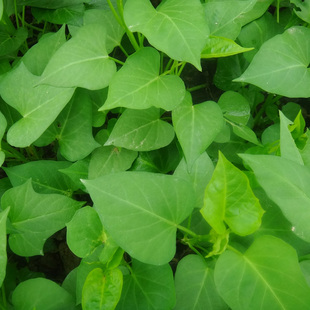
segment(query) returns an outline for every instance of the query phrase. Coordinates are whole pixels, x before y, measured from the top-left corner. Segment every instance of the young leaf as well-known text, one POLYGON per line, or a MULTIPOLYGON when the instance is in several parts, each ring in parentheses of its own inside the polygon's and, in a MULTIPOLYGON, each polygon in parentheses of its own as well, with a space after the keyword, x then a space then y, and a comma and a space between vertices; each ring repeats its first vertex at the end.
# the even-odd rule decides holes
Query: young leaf
POLYGON ((80 208, 84 203, 78 202, 62 195, 52 194, 37 194, 33 189, 31 183, 31 179, 24 184, 13 188, 5 192, 1 199, 1 205, 3 209, 10 207, 9 218, 12 228, 9 239, 9 244, 12 251, 18 255, 23 256, 43 255, 43 246, 47 238, 59 230, 65 227, 66 222, 70 221, 76 210, 80 208))
POLYGON ((257 145, 261 145, 257 138, 257 137, 254 131, 248 127, 244 125, 240 125, 232 123, 230 123, 232 126, 233 132, 238 136, 245 140, 257 145))
POLYGON ((305 22, 309 24, 310 22, 310 5, 309 1, 297 0, 290 0, 290 2, 296 5, 296 9, 294 9, 295 14, 301 19, 305 21, 305 22))
POLYGON ((201 52, 206 43, 207 37, 209 33, 201 3, 197 0, 168 0, 163 2, 155 9, 148 0, 127 0, 124 11, 124 18, 129 30, 141 32, 153 46, 167 54, 171 58, 176 60, 190 62, 201 71, 200 58, 201 52))
POLYGON ((73 95, 74 89, 72 88, 57 88, 45 85, 39 86, 35 86, 40 78, 30 73, 22 62, 17 68, 11 71, 1 80, 0 87, 1 96, 6 102, 20 113, 23 117, 10 128, 7 135, 7 140, 12 146, 21 147, 27 147, 37 139, 49 126, 55 119, 68 102, 73 95), (16 81, 18 81, 19 91, 16 93, 16 81))
POLYGON ((112 146, 102 146, 94 151, 91 156, 91 159, 89 164, 88 177, 89 179, 93 179, 106 174, 118 172, 125 171, 130 168, 133 162, 136 158, 138 154, 137 152, 129 150, 125 148, 119 148, 112 146))
POLYGON ((103 25, 97 24, 90 24, 80 28, 78 33, 71 39, 61 46, 55 53, 46 67, 38 84, 46 84, 61 87, 80 87, 92 90, 101 89, 109 85, 110 81, 116 70, 116 66, 114 61, 110 60, 106 50, 105 41, 106 31, 103 25))
POLYGON ((294 140, 288 127, 292 122, 280 111, 279 110, 280 116, 280 143, 281 157, 282 157, 295 162, 301 165, 303 165, 303 161, 300 153, 296 145, 294 140))
POLYGON ((7 123, 6 119, 2 113, 0 111, 0 167, 1 167, 3 163, 5 158, 5 154, 1 149, 1 141, 4 135, 6 127, 7 127, 7 123))
POLYGON ((38 193, 47 194, 53 193, 58 194, 62 194, 67 196, 71 196, 73 191, 79 188, 75 184, 70 178, 63 174, 58 171, 61 169, 65 169, 69 167, 71 163, 63 161, 58 161, 40 160, 38 161, 33 161, 25 164, 8 167, 3 168, 8 176, 11 182, 14 187, 24 184, 28 179, 32 178, 32 184, 34 188, 38 193))
POLYGON ((160 110, 155 107, 144 110, 134 110, 128 109, 124 111, 117 121, 105 145, 112 145, 125 148, 134 151, 150 151, 164 147, 171 143, 174 137, 174 131, 172 126, 168 123, 160 119, 160 110))
POLYGON ((269 92, 274 93, 288 97, 310 97, 310 72, 308 68, 310 61, 310 28, 296 26, 289 29, 282 34, 276 36, 264 43, 245 72, 238 78, 234 81, 250 83, 255 85, 269 92))
POLYGON ((89 273, 87 277, 83 287, 82 298, 82 304, 83 310, 114 310, 121 296, 122 287, 123 279, 123 275, 121 271, 117 269, 108 270, 104 272, 101 268, 96 268, 89 273))
POLYGON ((213 58, 226 57, 237 54, 247 52, 253 50, 253 48, 244 48, 233 41, 233 40, 222 37, 213 36, 209 36, 208 40, 206 45, 202 51, 201 56, 201 58, 206 59, 213 58))
POLYGON ((133 109, 146 109, 153 106, 167 110, 172 110, 181 103, 185 93, 185 89, 183 81, 177 75, 159 75, 160 63, 160 54, 154 49, 150 47, 145 47, 128 57, 124 65, 115 75, 111 81, 109 88, 108 96, 107 100, 100 110, 107 110, 119 107, 125 107, 133 109))
POLYGON ((310 175, 310 170, 307 166, 300 165, 294 162, 278 156, 264 155, 256 155, 242 154, 240 156, 244 161, 254 172, 256 179, 267 194, 280 208, 285 216, 292 224, 294 233, 303 240, 310 241, 310 229, 309 225, 310 217, 310 187, 309 183, 310 175))
POLYGON ((255 240, 248 250, 244 254, 230 250, 223 253, 217 261, 215 269, 215 280, 216 286, 221 296, 232 309, 248 310, 249 309, 257 310, 266 309, 284 309, 289 310, 304 309, 308 309, 310 302, 310 289, 305 280, 300 269, 295 249, 280 239, 270 236, 262 236, 255 240))
POLYGON ((223 310, 228 309, 228 307, 219 295, 215 286, 214 279, 214 271, 209 267, 204 259, 197 255, 187 255, 178 263, 175 277, 176 301, 175 310, 185 310, 192 309, 190 310, 211 309, 219 309, 223 310))
POLYGON ((2 287, 3 280, 5 279, 7 263, 7 241, 6 226, 7 218, 10 208, 7 208, 7 209, 1 212, 0 213, 0 263, 0 287, 2 287))
POLYGON ((211 180, 206 188, 204 200, 204 205, 201 212, 206 221, 207 221, 218 234, 224 234, 226 230, 225 222, 229 226, 232 231, 237 234, 243 236, 251 234, 257 230, 261 224, 261 220, 264 210, 262 209, 258 200, 253 193, 246 175, 232 164, 220 152, 219 156, 219 160, 215 169, 211 180))
POLYGON ((221 110, 215 102, 209 101, 194 105, 192 105, 191 95, 187 93, 185 98, 181 105, 172 112, 173 125, 177 136, 185 156, 189 169, 191 169, 191 167, 195 161, 206 149, 210 145, 221 130, 224 122, 221 110))
POLYGON ((119 310, 143 310, 147 309, 151 310, 155 310, 159 309, 166 310, 172 309, 175 303, 175 298, 173 274, 170 266, 167 264, 160 266, 155 266, 142 263, 133 259, 131 271, 131 275, 125 275, 124 280, 123 289, 120 301, 116 309, 119 310))
POLYGON ((133 257, 143 262, 158 265, 164 264, 168 262, 173 258, 176 249, 175 245, 176 231, 177 227, 192 211, 194 207, 195 197, 192 189, 190 183, 170 175, 142 172, 122 172, 101 177, 94 180, 83 180, 89 192, 105 228, 118 245, 126 251, 133 257))
POLYGON ((36 278, 27 280, 19 284, 13 293, 12 298, 14 309, 19 310, 28 310, 32 309, 41 310, 76 310, 75 301, 73 297, 64 289, 54 282, 50 280, 42 278, 36 278))
POLYGON ((87 256, 98 246, 104 242, 104 236, 103 227, 99 217, 97 213, 93 208, 87 206, 75 212, 70 222, 66 224, 67 228, 67 242, 70 249, 76 256, 83 258, 87 256))

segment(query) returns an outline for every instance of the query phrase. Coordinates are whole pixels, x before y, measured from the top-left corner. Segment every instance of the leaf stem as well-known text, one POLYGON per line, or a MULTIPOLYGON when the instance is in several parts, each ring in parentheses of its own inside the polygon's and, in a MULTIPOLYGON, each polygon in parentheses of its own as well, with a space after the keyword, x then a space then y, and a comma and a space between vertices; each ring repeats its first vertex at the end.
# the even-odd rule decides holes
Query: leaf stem
POLYGON ((115 61, 115 62, 120 64, 123 65, 124 65, 124 62, 121 61, 113 57, 109 56, 109 59, 115 61))
POLYGON ((202 89, 207 87, 207 83, 203 83, 205 84, 198 85, 190 88, 187 88, 187 91, 191 92, 202 89))
POLYGON ((195 238, 199 239, 199 235, 198 235, 191 230, 183 226, 179 225, 177 225, 177 228, 182 231, 185 232, 185 236, 189 235, 195 238))

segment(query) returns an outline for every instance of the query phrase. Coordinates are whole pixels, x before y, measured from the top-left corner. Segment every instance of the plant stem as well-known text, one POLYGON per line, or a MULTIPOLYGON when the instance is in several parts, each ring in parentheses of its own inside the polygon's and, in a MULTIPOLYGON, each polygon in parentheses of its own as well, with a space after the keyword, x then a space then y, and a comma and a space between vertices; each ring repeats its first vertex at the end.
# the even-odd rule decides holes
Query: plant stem
POLYGON ((109 56, 109 59, 115 61, 115 62, 120 64, 123 65, 124 65, 124 62, 121 61, 113 57, 109 56))
POLYGON ((195 238, 199 239, 199 235, 198 235, 191 230, 183 226, 179 225, 177 225, 177 228, 182 231, 185 232, 186 237, 188 235, 189 235, 195 238))
POLYGON ((187 91, 191 92, 202 89, 208 86, 207 85, 206 83, 204 84, 198 85, 187 89, 187 91))
POLYGON ((14 0, 14 7, 15 13, 16 27, 19 28, 18 11, 17 13, 17 2, 18 1, 14 0))

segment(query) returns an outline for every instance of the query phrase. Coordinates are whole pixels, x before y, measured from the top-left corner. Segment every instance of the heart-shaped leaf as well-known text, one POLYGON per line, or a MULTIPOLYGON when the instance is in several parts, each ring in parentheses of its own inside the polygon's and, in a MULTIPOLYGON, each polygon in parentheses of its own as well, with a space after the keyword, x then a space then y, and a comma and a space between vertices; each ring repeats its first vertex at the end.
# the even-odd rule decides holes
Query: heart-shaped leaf
POLYGON ((173 125, 177 136, 185 156, 189 169, 195 161, 206 149, 213 141, 222 128, 224 123, 222 112, 218 105, 212 101, 208 101, 200 104, 192 105, 191 95, 187 92, 186 96, 181 105, 172 112, 173 125))
POLYGON ((16 69, 8 73, 1 82, 0 87, 1 96, 6 102, 20 113, 23 117, 12 126, 10 128, 7 135, 7 141, 12 145, 18 147, 26 147, 38 139, 41 135, 55 119, 71 98, 74 92, 74 88, 58 88, 46 85, 35 86, 40 78, 31 74, 22 62, 16 69), (16 80, 18 83, 18 93, 16 90, 16 80))
POLYGON ((206 221, 210 224, 215 231, 220 235, 225 233, 226 229, 225 223, 229 226, 234 233, 242 236, 250 234, 256 231, 261 224, 261 219, 264 211, 261 207, 250 186, 249 181, 246 175, 232 164, 220 153, 218 162, 213 174, 212 178, 205 191, 204 204, 201 212, 206 221))
POLYGON ((133 109, 146 109, 153 106, 167 110, 173 110, 182 100, 185 93, 185 89, 183 81, 177 76, 173 75, 159 75, 160 63, 160 56, 157 50, 147 47, 140 50, 129 57, 124 65, 114 76, 109 86, 108 96, 107 100, 100 110, 112 109, 116 107, 125 107, 133 109))
POLYGON ((122 172, 101 177, 94 180, 82 180, 88 190, 105 228, 118 245, 126 251, 133 257, 145 263, 160 265, 168 262, 173 258, 176 249, 175 240, 177 227, 192 211, 194 207, 195 197, 190 183, 170 175, 142 172, 122 172))
POLYGON ((269 92, 274 93, 288 97, 310 97, 310 72, 308 67, 310 62, 310 29, 305 27, 297 26, 289 29, 282 34, 276 36, 264 43, 245 72, 238 78, 234 81, 250 83, 255 85, 269 92))
POLYGON ((155 9, 148 0, 127 0, 124 11, 124 18, 128 28, 132 31, 138 31, 145 35, 148 40, 153 46, 167 54, 171 58, 176 60, 189 62, 201 70, 200 59, 200 54, 206 43, 207 37, 209 33, 202 6, 199 0, 168 0, 163 2, 155 9), (162 35, 165 32, 165 36, 162 35))
POLYGON ((174 131, 172 126, 168 123, 160 119, 160 110, 156 108, 150 108, 146 110, 134 110, 128 109, 124 111, 117 121, 105 145, 112 145, 120 147, 124 147, 130 150, 137 151, 148 151, 158 149, 170 144, 174 137, 174 131))
POLYGON ((308 309, 310 302, 310 290, 301 271, 295 249, 280 239, 270 236, 262 236, 255 240, 248 250, 243 254, 236 251, 228 250, 221 255, 216 264, 215 271, 215 280, 216 286, 221 296, 232 309, 246 310, 277 309, 295 310, 298 309, 308 309))
POLYGON ((65 196, 54 194, 37 194, 33 189, 31 183, 31 179, 24 184, 11 189, 5 192, 1 199, 1 206, 5 209, 10 207, 9 218, 12 228, 9 239, 9 244, 12 251, 21 256, 43 255, 43 246, 48 237, 64 227, 67 222, 71 219, 77 209, 80 208, 83 204, 65 196))
POLYGON ((110 60, 106 50, 105 42, 106 32, 105 27, 100 24, 90 24, 80 28, 78 32, 75 36, 60 47, 53 56, 47 65, 39 82, 39 84, 46 84, 61 87, 80 87, 92 90, 101 89, 109 85, 110 80, 116 71, 116 66, 114 61, 110 60))

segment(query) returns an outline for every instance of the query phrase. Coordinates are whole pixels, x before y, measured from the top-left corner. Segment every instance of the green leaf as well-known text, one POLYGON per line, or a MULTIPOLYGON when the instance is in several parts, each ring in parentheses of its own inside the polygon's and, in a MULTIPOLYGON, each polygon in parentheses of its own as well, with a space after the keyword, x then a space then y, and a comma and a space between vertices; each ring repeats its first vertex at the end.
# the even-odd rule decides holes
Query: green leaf
POLYGON ((55 33, 50 33, 43 35, 37 44, 31 47, 28 51, 23 58, 23 63, 32 74, 39 76, 42 74, 47 64, 56 51, 66 42, 65 31, 65 25, 59 29, 59 31, 55 33))
POLYGON ((205 4, 205 11, 209 28, 210 28, 211 35, 228 38, 228 39, 235 40, 240 32, 241 28, 244 24, 243 17, 247 15, 253 8, 257 0, 208 0, 205 4))
POLYGON ((94 180, 83 180, 89 192, 105 228, 118 245, 121 247, 133 257, 143 262, 158 265, 164 264, 170 261, 173 257, 175 253, 175 242, 177 226, 192 212, 194 205, 194 194, 192 189, 190 183, 170 175, 142 172, 122 172, 101 177, 94 180))
POLYGON ((122 26, 118 23, 113 14, 110 10, 94 9, 86 10, 83 17, 84 25, 91 24, 101 24, 105 26, 106 32, 106 48, 108 53, 112 52, 115 47, 120 45, 123 36, 125 32, 122 26))
POLYGON ((52 2, 49 0, 18 0, 19 5, 22 6, 28 6, 44 8, 51 9, 55 9, 68 6, 83 3, 87 3, 91 1, 89 0, 53 0, 52 2))
POLYGON ((93 151, 89 165, 88 176, 89 179, 93 179, 106 174, 129 170, 133 162, 136 158, 138 154, 137 152, 133 151, 123 148, 119 148, 112 146, 103 146, 93 151))
POLYGON ((177 75, 159 75, 160 63, 160 53, 151 47, 145 47, 128 57, 124 65, 115 75, 111 81, 109 88, 108 96, 107 100, 100 110, 107 110, 119 107, 125 107, 133 109, 146 109, 153 106, 167 110, 172 110, 181 103, 185 93, 185 89, 183 81, 177 75))
POLYGON ((80 87, 92 90, 101 89, 109 85, 110 81, 116 70, 116 66, 114 61, 110 60, 106 50, 105 43, 106 31, 103 25, 97 24, 89 24, 80 28, 78 33, 71 39, 61 46, 52 57, 49 63, 48 63, 38 84, 46 84, 61 87, 80 87))
POLYGON ((195 161, 206 149, 213 141, 222 129, 224 122, 221 110, 215 102, 209 101, 194 105, 192 105, 191 95, 187 93, 185 98, 181 105, 172 112, 173 125, 177 136, 185 156, 185 158, 190 169, 195 161))
POLYGON ((281 157, 282 157, 295 162, 301 165, 303 165, 303 161, 300 153, 296 145, 294 140, 288 127, 292 122, 280 111, 279 110, 280 116, 280 145, 281 157))
POLYGON ((1 167, 3 163, 5 158, 5 154, 1 149, 1 141, 3 137, 7 126, 7 122, 6 119, 2 113, 0 111, 0 167, 1 167))
POLYGON ((309 225, 310 217, 310 211, 309 207, 310 203, 310 187, 309 183, 310 175, 310 168, 278 156, 266 155, 254 155, 242 154, 240 156, 244 161, 254 172, 256 178, 260 185, 271 199, 279 206, 285 216, 292 224, 292 229, 300 238, 309 242, 310 240, 310 229, 309 225))
POLYGON ((290 2, 296 5, 296 9, 294 9, 295 14, 301 19, 305 21, 305 22, 309 24, 310 22, 310 5, 309 1, 299 0, 290 0, 290 2))
POLYGON ((13 34, 11 34, 5 31, 0 31, 0 56, 4 56, 10 54, 19 49, 19 48, 24 42, 27 39, 28 33, 27 29, 23 27, 19 27, 21 28, 16 29, 13 34))
POLYGON ((114 269, 110 270, 104 272, 101 268, 96 268, 89 273, 86 279, 85 283, 83 287, 82 298, 82 304, 83 310, 114 310, 121 296, 122 286, 123 280, 123 276, 122 272, 118 269, 114 269))
POLYGON ((192 183, 195 193, 196 198, 196 202, 195 207, 200 209, 203 205, 204 196, 204 192, 207 185, 211 179, 213 171, 214 171, 214 167, 213 163, 210 158, 206 152, 204 152, 199 156, 190 170, 184 159, 181 160, 174 173, 175 176, 182 178, 192 183))
POLYGON ((57 88, 45 85, 39 86, 35 86, 40 78, 31 74, 22 62, 17 68, 9 72, 0 83, 0 90, 2 98, 11 106, 19 112, 23 117, 10 128, 7 135, 7 140, 12 146, 21 147, 27 147, 37 139, 48 127, 54 120, 70 99, 75 89, 69 88, 57 88), (18 81, 19 91, 16 93, 16 81, 18 81))
POLYGON ((72 310, 76 309, 75 304, 74 298, 64 289, 54 282, 50 280, 42 278, 36 278, 27 280, 19 284, 13 293, 12 300, 14 307, 14 309, 19 310, 62 310, 72 310))
POLYGON ((105 145, 112 145, 125 148, 134 151, 148 151, 158 149, 166 146, 171 143, 174 137, 174 131, 172 126, 168 123, 160 119, 160 110, 156 108, 151 108, 144 110, 134 110, 128 109, 124 111, 117 121, 105 145))
POLYGON ((201 212, 206 221, 207 221, 218 234, 224 234, 226 230, 225 222, 229 226, 232 231, 237 234, 243 236, 251 234, 259 228, 261 224, 261 220, 264 210, 262 209, 258 200, 253 193, 246 175, 232 164, 220 152, 218 162, 213 174, 212 178, 207 187, 205 192, 204 205, 201 212))
POLYGON ((248 127, 244 125, 240 125, 232 123, 230 123, 232 126, 233 132, 238 136, 245 140, 257 145, 261 145, 261 144, 258 140, 256 135, 254 131, 248 127))
POLYGON ((168 0, 163 2, 155 9, 148 0, 127 0, 124 11, 124 18, 129 30, 139 32, 146 36, 151 45, 167 54, 170 58, 181 61, 185 61, 191 63, 201 71, 200 58, 200 54, 206 43, 207 37, 209 33, 202 6, 199 0, 168 0))
POLYGON ((47 194, 53 193, 66 195, 67 196, 71 196, 73 191, 75 191, 78 187, 72 182, 70 178, 63 174, 59 172, 59 170, 68 168, 70 166, 70 162, 60 161, 38 160, 40 161, 33 161, 25 164, 8 167, 3 168, 8 176, 13 186, 18 186, 24 184, 28 179, 32 178, 32 184, 34 188, 38 193, 47 194))
POLYGON ((2 287, 3 282, 5 278, 6 273, 7 259, 7 241, 6 226, 7 216, 9 212, 10 208, 7 208, 7 209, 1 212, 0 213, 0 262, 1 260, 0 269, 0 287, 2 287))
POLYGON ((218 105, 219 105, 223 113, 224 118, 225 118, 229 120, 238 124, 246 125, 247 124, 251 114, 250 113, 250 105, 247 99, 239 93, 231 91, 227 91, 223 94, 222 94, 218 101, 218 105))
POLYGON ((173 274, 171 268, 168 264, 161 266, 155 266, 142 263, 133 259, 131 271, 131 275, 125 275, 122 294, 120 301, 116 309, 119 310, 159 310, 157 309, 167 310, 172 309, 175 303, 175 298, 173 274))
POLYGON ((70 249, 76 256, 83 258, 91 254, 96 247, 103 243, 104 239, 104 234, 102 224, 99 217, 97 213, 93 208, 87 206, 75 212, 70 222, 66 224, 67 228, 67 242, 70 249))
POLYGON ((280 239, 270 236, 262 236, 255 240, 248 250, 244 254, 231 250, 224 252, 217 261, 215 269, 215 280, 216 286, 220 294, 227 303, 233 309, 248 310, 275 309, 273 310, 287 309, 285 310, 308 309, 310 302, 310 290, 302 274, 298 263, 298 259, 295 249, 290 246, 280 239))
POLYGON ((208 40, 206 45, 202 51, 201 56, 201 58, 206 59, 213 58, 226 57, 241 53, 247 52, 253 50, 253 48, 245 48, 239 45, 233 41, 233 40, 222 37, 213 36, 209 36, 208 40))
POLYGON ((52 194, 38 194, 33 190, 30 179, 25 184, 13 188, 7 191, 1 198, 1 205, 3 209, 10 207, 9 218, 12 228, 9 239, 9 245, 13 252, 20 256, 24 256, 43 255, 43 246, 47 238, 59 230, 65 227, 65 225, 72 217, 77 209, 81 207, 83 203, 75 201, 62 195, 52 194))
POLYGON ((227 307, 219 295, 215 286, 214 279, 214 271, 211 269, 203 258, 197 255, 187 255, 178 263, 175 277, 176 299, 176 304, 174 308, 176 310, 183 310, 218 309, 224 310, 229 308, 227 307))
POLYGON ((238 82, 244 82, 253 84, 271 93, 274 93, 288 97, 310 97, 310 72, 308 68, 310 61, 310 29, 303 27, 296 26, 289 29, 282 34, 274 37, 264 43, 245 72, 238 78, 234 80, 238 82))

